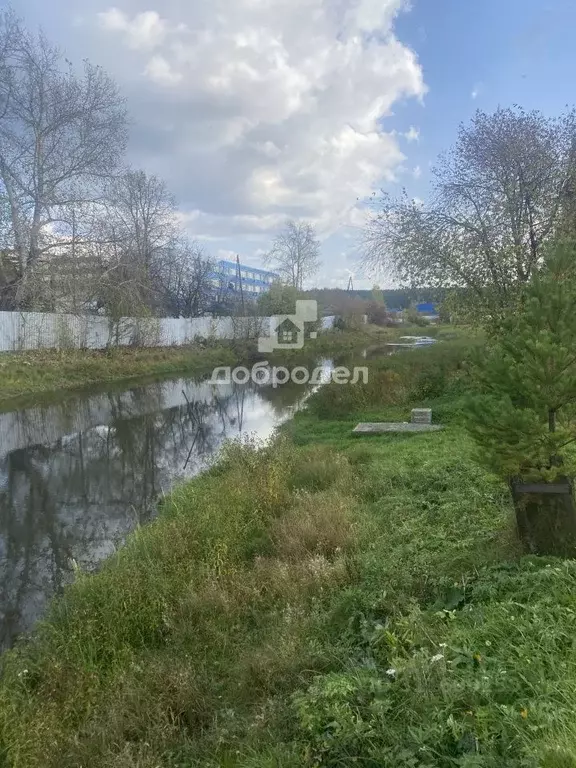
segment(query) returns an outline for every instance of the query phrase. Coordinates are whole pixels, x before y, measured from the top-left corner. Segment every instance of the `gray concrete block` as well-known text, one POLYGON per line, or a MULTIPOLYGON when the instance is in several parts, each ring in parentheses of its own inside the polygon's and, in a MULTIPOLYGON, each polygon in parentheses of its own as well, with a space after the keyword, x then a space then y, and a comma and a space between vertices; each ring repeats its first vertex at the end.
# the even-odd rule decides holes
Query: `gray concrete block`
POLYGON ((411 422, 421 424, 431 424, 432 420, 432 409, 426 409, 416 408, 411 410, 411 422))

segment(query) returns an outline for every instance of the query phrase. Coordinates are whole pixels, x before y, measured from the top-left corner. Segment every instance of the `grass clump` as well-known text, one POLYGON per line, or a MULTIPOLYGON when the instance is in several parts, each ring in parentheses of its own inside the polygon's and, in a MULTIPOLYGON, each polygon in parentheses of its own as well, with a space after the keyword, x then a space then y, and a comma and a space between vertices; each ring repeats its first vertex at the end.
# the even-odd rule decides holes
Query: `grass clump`
POLYGON ((350 517, 350 510, 354 504, 353 500, 336 491, 322 491, 318 493, 299 493, 290 511, 271 526, 271 536, 275 550, 283 560, 301 560, 307 556, 319 555, 326 557, 332 557, 351 548, 354 542, 354 532, 353 523, 350 517))

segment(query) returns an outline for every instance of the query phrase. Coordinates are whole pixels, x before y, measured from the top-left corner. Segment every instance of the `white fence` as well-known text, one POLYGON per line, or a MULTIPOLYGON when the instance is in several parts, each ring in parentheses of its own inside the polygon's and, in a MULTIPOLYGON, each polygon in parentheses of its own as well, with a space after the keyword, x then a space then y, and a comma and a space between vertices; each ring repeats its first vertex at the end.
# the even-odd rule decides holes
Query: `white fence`
MULTIPOLYGON (((42 348, 73 348, 102 349, 108 346, 180 346, 192 343, 197 338, 228 340, 240 338, 256 338, 260 335, 267 335, 270 318, 213 318, 209 317, 187 318, 126 318, 116 321, 100 316, 26 312, 0 312, 0 352, 30 350, 42 348)), ((332 328, 333 318, 322 318, 322 329, 332 328)))

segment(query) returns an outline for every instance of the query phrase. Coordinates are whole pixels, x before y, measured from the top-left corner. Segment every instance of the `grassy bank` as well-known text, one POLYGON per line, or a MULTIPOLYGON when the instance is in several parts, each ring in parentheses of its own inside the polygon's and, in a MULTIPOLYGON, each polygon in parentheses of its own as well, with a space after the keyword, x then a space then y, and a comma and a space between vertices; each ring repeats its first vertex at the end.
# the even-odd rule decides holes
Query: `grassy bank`
POLYGON ((0 405, 10 405, 9 401, 16 398, 87 387, 97 384, 148 376, 160 376, 185 372, 195 375, 209 372, 217 365, 232 365, 238 357, 230 347, 224 345, 206 349, 194 346, 165 348, 116 348, 108 351, 94 350, 39 350, 31 352, 5 353, 0 354, 0 405))
MULTIPOLYGON (((192 376, 210 373, 215 367, 251 363, 259 359, 256 342, 239 341, 234 343, 222 343, 204 348, 199 346, 142 348, 125 347, 106 350, 41 350, 13 353, 0 353, 0 410, 10 409, 21 403, 34 402, 34 397, 145 377, 160 377, 184 372, 192 376)), ((280 364, 303 358, 330 356, 336 353, 345 354, 363 345, 386 340, 391 334, 385 330, 371 327, 366 330, 341 333, 323 333, 317 339, 308 341, 304 350, 278 353, 269 357, 271 362, 280 364)))
POLYGON ((471 342, 456 342, 373 363, 369 385, 324 387, 275 444, 257 452, 254 445, 230 445, 218 467, 177 490, 165 501, 160 519, 136 533, 96 576, 79 576, 32 638, 4 656, 0 692, 0 764, 17 768, 232 766, 246 768, 281 768, 358 765, 407 768, 576 766, 576 737, 573 714, 576 697, 576 566, 570 562, 519 557, 506 487, 477 464, 472 444, 460 425, 462 398, 468 385, 462 359, 471 342), (359 419, 401 417, 415 404, 431 404, 448 427, 440 434, 352 438, 350 429, 359 419))

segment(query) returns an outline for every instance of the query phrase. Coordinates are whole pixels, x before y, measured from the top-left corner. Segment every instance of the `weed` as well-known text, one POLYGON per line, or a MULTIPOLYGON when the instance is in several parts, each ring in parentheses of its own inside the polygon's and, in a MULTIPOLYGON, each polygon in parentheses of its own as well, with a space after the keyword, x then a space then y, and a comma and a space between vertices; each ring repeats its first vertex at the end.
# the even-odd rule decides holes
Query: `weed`
POLYGON ((336 491, 323 491, 313 494, 302 492, 298 495, 292 508, 271 526, 271 536, 275 550, 280 558, 290 560, 295 559, 300 560, 309 555, 320 555, 331 557, 352 548, 354 541, 352 518, 353 500, 336 491))

